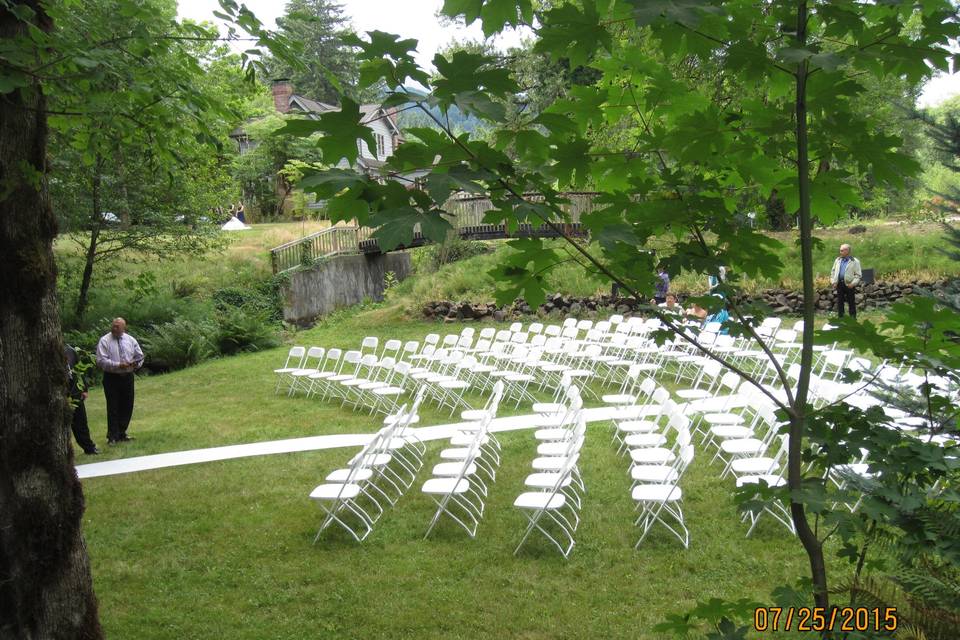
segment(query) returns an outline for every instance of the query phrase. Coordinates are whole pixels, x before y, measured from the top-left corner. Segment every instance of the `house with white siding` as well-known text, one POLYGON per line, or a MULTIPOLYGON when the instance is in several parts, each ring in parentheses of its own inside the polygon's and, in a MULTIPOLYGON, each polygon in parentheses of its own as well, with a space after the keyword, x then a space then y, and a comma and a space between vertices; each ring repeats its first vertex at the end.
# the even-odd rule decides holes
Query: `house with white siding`
MULTIPOLYGON (((369 149, 365 141, 357 140, 359 156, 354 168, 358 171, 371 175, 380 175, 380 169, 402 141, 402 134, 397 122, 397 113, 395 109, 384 109, 380 104, 364 104, 360 106, 363 116, 363 121, 372 131, 377 148, 369 149)), ((272 82, 272 91, 274 106, 280 114, 290 113, 299 114, 315 119, 321 114, 330 111, 338 111, 340 107, 317 101, 295 94, 292 83, 285 79, 277 79, 272 82)), ((230 137, 236 140, 240 155, 251 148, 257 143, 250 139, 242 127, 231 132, 230 137)))

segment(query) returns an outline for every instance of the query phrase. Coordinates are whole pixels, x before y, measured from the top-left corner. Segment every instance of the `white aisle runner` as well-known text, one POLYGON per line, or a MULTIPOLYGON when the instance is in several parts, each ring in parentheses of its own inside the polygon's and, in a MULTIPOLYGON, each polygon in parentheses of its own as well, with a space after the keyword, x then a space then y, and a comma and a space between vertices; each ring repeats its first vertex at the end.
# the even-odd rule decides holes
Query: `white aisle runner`
MULTIPOLYGON (((274 454, 300 452, 349 447, 360 447, 367 443, 374 434, 347 434, 325 435, 227 446, 159 454, 79 465, 76 468, 80 479, 115 475, 140 471, 239 458, 274 454)), ((493 419, 490 430, 498 432, 537 428, 541 420, 537 413, 493 419)), ((449 438, 464 422, 415 428, 416 435, 423 441, 449 438)), ((584 410, 586 422, 595 422, 609 420, 616 415, 623 418, 630 416, 629 408, 602 407, 584 410)))

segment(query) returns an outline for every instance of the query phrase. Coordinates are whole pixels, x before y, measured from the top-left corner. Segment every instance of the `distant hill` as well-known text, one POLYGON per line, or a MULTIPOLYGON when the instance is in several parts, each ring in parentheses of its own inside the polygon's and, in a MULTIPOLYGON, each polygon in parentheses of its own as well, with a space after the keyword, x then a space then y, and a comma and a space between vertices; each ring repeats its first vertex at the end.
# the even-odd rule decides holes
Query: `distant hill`
MULTIPOLYGON (((481 121, 474 116, 464 114, 458 108, 454 107, 449 110, 448 115, 451 127, 455 133, 474 133, 481 125, 481 121)), ((399 113, 399 125, 401 129, 417 127, 437 128, 436 124, 425 114, 418 109, 410 109, 399 113)), ((404 87, 410 93, 421 95, 427 95, 422 90, 410 87, 404 87)), ((438 107, 430 107, 430 112, 440 120, 441 112, 438 107)), ((403 105, 401 109, 407 106, 403 105)))

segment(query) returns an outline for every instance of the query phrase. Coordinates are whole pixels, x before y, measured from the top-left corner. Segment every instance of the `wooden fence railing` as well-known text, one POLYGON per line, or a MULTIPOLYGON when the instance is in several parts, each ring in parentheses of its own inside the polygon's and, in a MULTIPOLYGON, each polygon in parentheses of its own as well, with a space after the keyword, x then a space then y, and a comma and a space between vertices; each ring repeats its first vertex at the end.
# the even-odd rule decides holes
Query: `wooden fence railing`
MULTIPOLYGON (((375 229, 349 225, 331 227, 279 246, 271 250, 271 260, 274 273, 280 273, 312 262, 321 258, 361 253, 379 252, 379 247, 372 235, 375 229)), ((458 197, 447 201, 444 208, 452 225, 461 238, 468 240, 502 239, 511 237, 504 224, 491 224, 483 222, 485 214, 494 207, 488 197, 458 197)), ((580 223, 581 214, 592 212, 595 193, 590 192, 564 193, 569 203, 563 207, 569 219, 552 221, 562 226, 564 233, 584 236, 580 223)), ((515 236, 555 237, 559 234, 544 223, 532 220, 521 226, 515 236)), ((430 241, 420 235, 419 224, 414 230, 414 240, 411 246, 420 246, 430 241)), ((526 197, 529 202, 542 202, 542 197, 532 195, 526 197)))
POLYGON ((295 268, 301 265, 309 264, 318 259, 340 255, 359 253, 359 245, 361 238, 361 229, 356 226, 334 226, 309 235, 297 240, 290 241, 271 250, 271 257, 272 269, 275 274, 295 268))

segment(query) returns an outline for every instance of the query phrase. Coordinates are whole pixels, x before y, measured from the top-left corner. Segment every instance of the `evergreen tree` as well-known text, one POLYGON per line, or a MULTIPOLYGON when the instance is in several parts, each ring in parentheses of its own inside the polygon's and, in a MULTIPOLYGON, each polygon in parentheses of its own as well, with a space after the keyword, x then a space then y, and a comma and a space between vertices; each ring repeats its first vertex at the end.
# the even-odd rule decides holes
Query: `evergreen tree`
POLYGON ((353 95, 358 75, 358 65, 352 50, 344 44, 343 37, 353 32, 348 20, 344 14, 342 5, 330 0, 291 0, 287 3, 285 16, 277 20, 279 31, 292 41, 300 43, 304 49, 301 55, 302 69, 295 69, 287 62, 271 57, 265 61, 271 77, 290 79, 297 94, 311 99, 333 104, 338 104, 337 83, 344 94, 353 95))

